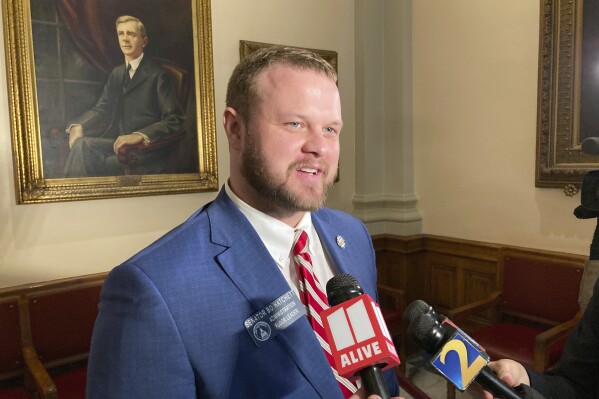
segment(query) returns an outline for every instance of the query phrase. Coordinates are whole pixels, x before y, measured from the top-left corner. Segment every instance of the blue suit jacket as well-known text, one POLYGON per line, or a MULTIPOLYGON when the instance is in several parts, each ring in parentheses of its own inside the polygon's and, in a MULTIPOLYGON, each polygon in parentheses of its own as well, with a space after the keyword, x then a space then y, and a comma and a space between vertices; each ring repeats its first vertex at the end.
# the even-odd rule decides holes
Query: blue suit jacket
MULTIPOLYGON (((343 398, 322 350, 306 318, 302 317, 278 335, 260 347, 253 342, 244 326, 246 319, 289 290, 289 286, 252 226, 222 190, 216 200, 196 212, 185 222, 111 272, 102 289, 100 308, 93 335, 88 372, 87 399, 128 398, 298 398, 343 398)), ((313 222, 332 260, 341 272, 352 274, 371 297, 376 298, 376 271, 374 250, 367 230, 358 220, 342 212, 325 209, 313 213, 313 222), (344 249, 336 244, 336 236, 342 236, 347 244, 344 249)), ((390 393, 397 394, 398 388, 393 373, 386 372, 390 393)))

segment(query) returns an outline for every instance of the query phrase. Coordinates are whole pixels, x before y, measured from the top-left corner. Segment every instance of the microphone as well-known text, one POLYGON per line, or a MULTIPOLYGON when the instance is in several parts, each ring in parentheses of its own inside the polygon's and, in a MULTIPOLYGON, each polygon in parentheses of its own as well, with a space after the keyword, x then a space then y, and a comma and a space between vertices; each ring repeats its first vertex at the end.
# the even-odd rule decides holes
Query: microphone
POLYGON ((337 372, 344 377, 354 381, 360 375, 367 395, 377 394, 383 399, 391 399, 382 372, 398 365, 400 361, 378 305, 369 295, 365 294, 358 282, 354 277, 348 274, 339 274, 332 278, 326 285, 327 297, 331 307, 323 311, 320 316, 327 336, 337 372))
POLYGON ((405 326, 409 326, 415 318, 421 314, 427 314, 431 316, 436 321, 440 324, 445 320, 449 321, 449 319, 443 315, 438 313, 429 305, 425 301, 421 300, 415 300, 404 310, 402 319, 405 326))
POLYGON ((413 309, 420 309, 420 313, 416 315, 416 310, 412 310, 411 315, 412 319, 408 328, 408 336, 431 356, 430 364, 446 379, 463 392, 474 379, 484 388, 493 394, 495 398, 508 399, 522 399, 515 390, 500 379, 487 364, 490 359, 481 346, 460 329, 447 318, 437 313, 423 301, 419 301, 424 303, 425 307, 420 304, 414 305, 413 309))
POLYGON ((591 155, 599 155, 599 137, 591 137, 584 139, 581 144, 581 148, 582 152, 591 155))

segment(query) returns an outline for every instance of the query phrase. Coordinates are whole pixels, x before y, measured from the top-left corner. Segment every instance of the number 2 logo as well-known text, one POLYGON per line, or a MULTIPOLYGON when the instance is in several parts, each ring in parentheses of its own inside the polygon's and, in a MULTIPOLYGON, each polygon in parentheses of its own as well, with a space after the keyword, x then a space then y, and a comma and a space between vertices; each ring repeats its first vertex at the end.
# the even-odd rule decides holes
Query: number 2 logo
POLYGON ((464 390, 476 376, 481 369, 487 364, 485 358, 479 355, 473 360, 471 364, 468 364, 468 351, 465 343, 458 339, 453 339, 446 344, 445 344, 439 354, 440 358, 440 362, 444 365, 446 365, 446 357, 449 352, 454 351, 458 355, 460 367, 462 383, 463 388, 457 387, 464 390))

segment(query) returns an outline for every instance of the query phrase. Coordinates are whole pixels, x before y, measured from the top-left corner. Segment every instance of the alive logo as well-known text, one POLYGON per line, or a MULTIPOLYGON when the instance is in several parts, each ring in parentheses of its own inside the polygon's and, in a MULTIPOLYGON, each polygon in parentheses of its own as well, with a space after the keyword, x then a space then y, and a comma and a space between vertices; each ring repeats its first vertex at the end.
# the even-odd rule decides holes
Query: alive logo
POLYGON ((377 303, 368 295, 363 294, 322 312, 321 316, 335 362, 336 369, 344 378, 355 378, 356 373, 366 367, 377 364, 384 370, 395 366, 400 363, 397 353, 379 307, 377 303))

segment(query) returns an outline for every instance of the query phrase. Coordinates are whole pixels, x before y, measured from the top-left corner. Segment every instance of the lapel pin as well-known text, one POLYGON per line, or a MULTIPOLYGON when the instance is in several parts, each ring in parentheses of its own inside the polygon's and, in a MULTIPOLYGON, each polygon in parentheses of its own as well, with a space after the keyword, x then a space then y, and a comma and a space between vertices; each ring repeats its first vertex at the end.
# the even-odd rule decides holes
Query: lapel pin
POLYGON ((344 249, 346 245, 346 243, 343 237, 341 236, 337 236, 336 239, 337 244, 340 248, 344 249))

